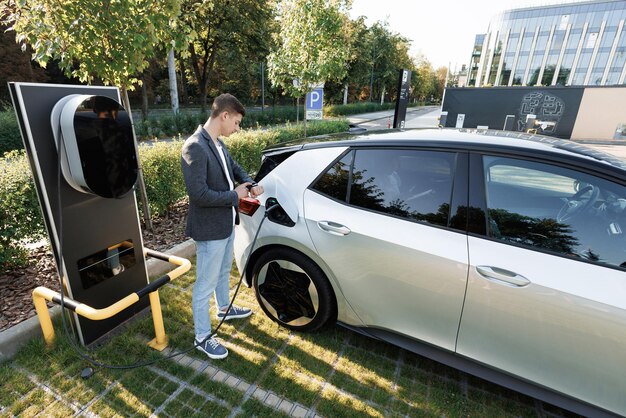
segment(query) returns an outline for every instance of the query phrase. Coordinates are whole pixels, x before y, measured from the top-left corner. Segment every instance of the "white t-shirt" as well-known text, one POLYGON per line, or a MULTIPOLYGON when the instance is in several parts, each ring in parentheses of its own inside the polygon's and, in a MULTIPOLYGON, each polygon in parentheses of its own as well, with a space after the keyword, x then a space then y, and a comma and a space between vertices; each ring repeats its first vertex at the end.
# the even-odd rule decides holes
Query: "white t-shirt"
MULTIPOLYGON (((234 183, 230 176, 228 169, 227 171, 227 166, 224 153, 222 147, 220 143, 216 141, 215 144, 222 161, 222 166, 227 179, 229 183, 230 190, 234 190, 234 183)), ((234 205, 232 208, 233 219, 232 217, 232 224, 234 225, 235 223, 236 213, 234 205)))

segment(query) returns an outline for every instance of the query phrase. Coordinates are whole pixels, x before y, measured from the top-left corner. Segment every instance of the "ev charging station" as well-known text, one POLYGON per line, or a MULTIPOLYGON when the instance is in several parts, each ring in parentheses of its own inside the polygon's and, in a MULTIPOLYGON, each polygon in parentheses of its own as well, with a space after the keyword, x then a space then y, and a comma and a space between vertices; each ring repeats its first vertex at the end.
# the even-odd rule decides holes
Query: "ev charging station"
MULTIPOLYGON (((74 329, 82 345, 90 345, 145 308, 149 301, 142 296, 149 295, 157 338, 150 343, 154 348, 161 349, 168 345, 163 329, 157 288, 189 269, 189 261, 144 249, 134 189, 138 173, 138 154, 130 115, 122 106, 119 90, 115 87, 17 83, 8 83, 21 132, 58 271, 63 280, 64 307, 72 311, 74 329), (150 255, 181 266, 169 274, 149 283, 145 255, 150 255)), ((60 303, 60 294, 45 288, 37 288, 32 294, 46 342, 51 342, 54 336, 45 300, 60 303)))

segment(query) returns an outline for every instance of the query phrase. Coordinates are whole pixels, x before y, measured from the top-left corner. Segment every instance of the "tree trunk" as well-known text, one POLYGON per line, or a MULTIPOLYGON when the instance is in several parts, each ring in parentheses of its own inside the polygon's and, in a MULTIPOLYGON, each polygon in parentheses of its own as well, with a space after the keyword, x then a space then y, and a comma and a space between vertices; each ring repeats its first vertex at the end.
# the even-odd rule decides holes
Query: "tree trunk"
POLYGON ((142 120, 146 120, 148 116, 148 102, 147 81, 148 75, 147 71, 144 71, 142 77, 142 107, 141 105, 142 120))
POLYGON ((177 114, 179 111, 179 104, 177 84, 176 73, 176 66, 175 61, 174 50, 175 49, 171 48, 168 54, 168 66, 169 86, 171 102, 171 107, 174 114, 177 114))
POLYGON ((137 158, 138 176, 137 185, 138 187, 143 210, 143 215, 146 228, 149 232, 153 230, 151 219, 150 210, 148 204, 147 194, 140 161, 138 145, 137 143, 130 105, 126 87, 121 87, 123 104, 130 118, 134 141, 135 151, 137 158))
POLYGON ((369 100, 367 101, 371 102, 372 101, 373 93, 373 73, 374 69, 372 65, 372 67, 370 81, 369 96, 369 100))
POLYGON ((307 116, 306 112, 307 104, 307 96, 305 93, 304 106, 304 118, 303 116, 304 124, 304 138, 308 137, 307 136, 307 116))
POLYGON ((380 104, 382 105, 384 103, 385 87, 384 85, 381 93, 380 104))
POLYGON ((179 57, 180 74, 181 86, 181 102, 185 104, 189 104, 188 87, 188 83, 187 78, 185 72, 185 61, 184 59, 179 57))
POLYGON ((345 83, 344 88, 344 93, 343 104, 346 105, 347 105, 348 101, 348 83, 345 83))

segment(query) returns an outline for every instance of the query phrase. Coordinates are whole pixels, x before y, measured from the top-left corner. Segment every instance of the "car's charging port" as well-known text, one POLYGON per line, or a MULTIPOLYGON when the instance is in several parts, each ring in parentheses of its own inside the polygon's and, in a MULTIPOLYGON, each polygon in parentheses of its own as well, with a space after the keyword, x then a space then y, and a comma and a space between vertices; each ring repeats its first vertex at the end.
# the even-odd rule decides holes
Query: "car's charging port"
POLYGON ((282 225, 286 226, 291 227, 295 226, 295 222, 291 219, 285 211, 280 205, 277 199, 273 197, 269 197, 265 203, 266 211, 268 214, 268 219, 273 222, 282 225))

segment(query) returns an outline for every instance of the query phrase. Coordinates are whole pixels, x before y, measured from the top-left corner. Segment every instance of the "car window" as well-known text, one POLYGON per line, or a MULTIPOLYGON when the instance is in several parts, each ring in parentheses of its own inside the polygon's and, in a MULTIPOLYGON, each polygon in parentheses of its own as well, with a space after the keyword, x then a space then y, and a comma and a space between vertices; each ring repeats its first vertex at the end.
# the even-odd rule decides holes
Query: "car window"
POLYGON ((313 189, 335 199, 342 201, 346 201, 348 188, 349 174, 353 156, 353 152, 350 152, 343 157, 329 168, 317 181, 314 185, 313 189))
POLYGON ((518 159, 483 156, 488 214, 488 233, 490 237, 510 243, 558 253, 565 256, 626 268, 626 229, 626 194, 626 188, 613 182, 577 171, 554 165, 518 159))
POLYGON ((450 203, 455 153, 446 152, 411 150, 356 150, 349 194, 349 203, 356 206, 417 221, 421 221, 443 226, 447 226, 450 203))

